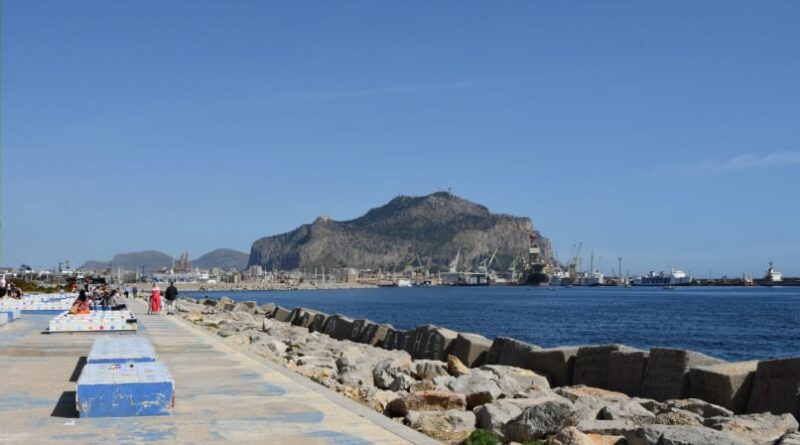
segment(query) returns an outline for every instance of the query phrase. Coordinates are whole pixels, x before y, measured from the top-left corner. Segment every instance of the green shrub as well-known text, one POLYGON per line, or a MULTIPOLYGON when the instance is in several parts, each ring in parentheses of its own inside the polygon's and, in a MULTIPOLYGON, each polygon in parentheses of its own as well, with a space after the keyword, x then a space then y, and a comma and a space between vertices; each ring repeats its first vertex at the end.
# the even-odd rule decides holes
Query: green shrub
POLYGON ((475 429, 470 435, 464 442, 464 445, 503 445, 500 437, 489 431, 481 429, 475 429))

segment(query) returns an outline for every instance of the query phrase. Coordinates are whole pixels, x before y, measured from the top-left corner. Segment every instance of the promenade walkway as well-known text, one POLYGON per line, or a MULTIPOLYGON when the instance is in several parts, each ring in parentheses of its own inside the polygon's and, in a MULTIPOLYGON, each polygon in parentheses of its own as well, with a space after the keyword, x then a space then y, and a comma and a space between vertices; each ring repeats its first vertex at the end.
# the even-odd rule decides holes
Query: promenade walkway
MULTIPOLYGON (((20 321, 0 328, 0 443, 26 444, 55 443, 169 443, 195 444, 208 443, 369 445, 430 444, 438 443, 280 366, 226 344, 217 337, 193 326, 177 317, 140 315, 139 333, 71 333, 43 334, 52 315, 24 315, 20 321), (155 346, 160 360, 165 363, 175 380, 176 404, 172 415, 163 417, 111 418, 79 419, 75 407, 75 383, 94 339, 104 335, 146 335, 155 346)), ((138 315, 144 312, 144 305, 137 301, 133 305, 138 315)))

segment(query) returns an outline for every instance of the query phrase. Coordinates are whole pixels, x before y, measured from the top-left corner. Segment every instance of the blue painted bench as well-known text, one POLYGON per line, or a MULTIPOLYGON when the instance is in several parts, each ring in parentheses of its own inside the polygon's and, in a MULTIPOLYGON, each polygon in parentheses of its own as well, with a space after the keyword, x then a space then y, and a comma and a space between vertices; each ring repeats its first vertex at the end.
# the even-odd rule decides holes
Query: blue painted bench
POLYGON ((20 318, 21 311, 18 309, 11 309, 5 308, 0 310, 0 318, 5 318, 6 322, 12 322, 20 318))
POLYGON ((166 416, 174 405, 174 382, 166 367, 161 362, 130 362, 125 364, 109 363, 95 363, 85 365, 78 380, 76 398, 80 418, 97 417, 166 416))
POLYGON ((157 361, 155 349, 149 340, 142 336, 120 336, 116 336, 102 337, 95 340, 87 358, 87 363, 114 363, 121 364, 131 362, 152 362, 157 361))

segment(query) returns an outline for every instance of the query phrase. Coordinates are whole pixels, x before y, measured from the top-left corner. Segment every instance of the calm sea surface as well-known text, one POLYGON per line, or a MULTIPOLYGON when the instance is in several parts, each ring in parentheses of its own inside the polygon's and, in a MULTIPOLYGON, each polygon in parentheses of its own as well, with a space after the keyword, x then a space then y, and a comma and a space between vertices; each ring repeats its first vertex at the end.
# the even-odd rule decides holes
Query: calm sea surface
POLYGON ((668 290, 659 288, 536 288, 499 287, 432 287, 310 291, 185 292, 186 296, 218 298, 227 295, 237 300, 254 300, 260 303, 273 302, 290 309, 298 306, 391 324, 404 329, 421 324, 431 323, 458 331, 479 333, 488 337, 509 336, 546 347, 565 345, 620 343, 642 348, 660 346, 690 349, 730 360, 759 359, 800 355, 800 287, 772 288, 691 287, 668 290))

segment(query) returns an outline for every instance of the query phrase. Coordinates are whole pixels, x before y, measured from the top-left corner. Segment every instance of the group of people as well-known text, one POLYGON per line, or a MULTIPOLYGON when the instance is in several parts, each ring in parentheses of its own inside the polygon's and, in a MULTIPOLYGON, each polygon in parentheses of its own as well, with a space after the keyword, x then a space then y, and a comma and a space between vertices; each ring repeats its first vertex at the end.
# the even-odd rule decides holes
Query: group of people
MULTIPOLYGON (((151 292, 148 308, 148 314, 157 314, 161 313, 162 303, 161 288, 154 282, 151 292)), ((166 315, 175 315, 175 308, 178 296, 178 291, 173 282, 171 281, 164 294, 164 298, 166 301, 166 315)))
POLYGON ((73 303, 70 310, 72 314, 87 314, 93 306, 95 309, 98 305, 105 310, 119 310, 124 309, 128 306, 122 301, 123 293, 123 289, 119 287, 110 288, 106 285, 87 285, 85 288, 80 290, 78 298, 73 303))
POLYGON ((23 291, 12 282, 7 282, 4 274, 0 278, 0 298, 6 297, 18 299, 21 299, 23 295, 23 291))

